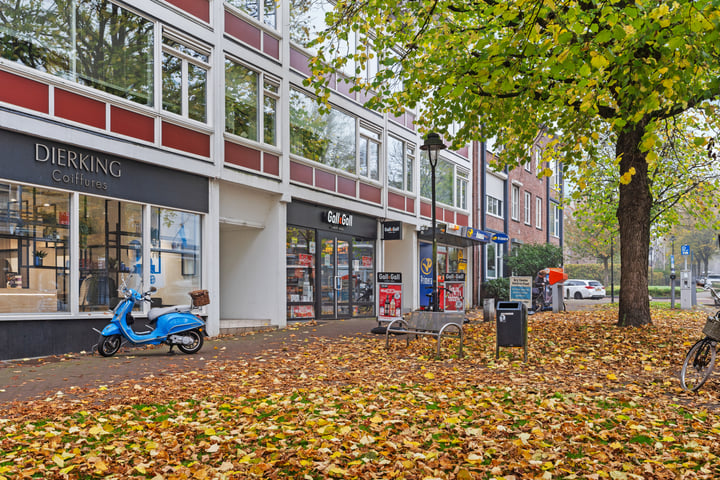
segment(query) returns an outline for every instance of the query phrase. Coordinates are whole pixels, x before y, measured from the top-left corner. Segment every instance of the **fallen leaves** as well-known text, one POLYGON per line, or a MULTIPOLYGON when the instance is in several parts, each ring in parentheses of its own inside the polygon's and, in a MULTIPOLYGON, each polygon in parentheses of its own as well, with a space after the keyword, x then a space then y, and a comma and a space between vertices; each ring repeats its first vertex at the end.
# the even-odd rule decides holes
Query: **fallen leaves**
POLYGON ((209 362, 204 370, 143 379, 83 391, 70 398, 56 394, 47 402, 17 403, 0 422, 0 479, 40 476, 51 478, 282 478, 525 479, 577 478, 616 479, 655 478, 714 478, 720 475, 716 446, 720 438, 720 418, 715 413, 720 385, 711 380, 698 396, 681 391, 676 375, 690 342, 698 337, 705 317, 698 313, 655 311, 654 325, 636 329, 615 328, 612 310, 558 314, 540 314, 530 317, 529 361, 524 363, 519 349, 501 349, 500 359, 495 359, 494 324, 475 322, 467 326, 466 358, 435 360, 432 340, 398 342, 388 351, 380 347, 381 337, 320 339, 289 350, 266 351, 254 358, 209 362))

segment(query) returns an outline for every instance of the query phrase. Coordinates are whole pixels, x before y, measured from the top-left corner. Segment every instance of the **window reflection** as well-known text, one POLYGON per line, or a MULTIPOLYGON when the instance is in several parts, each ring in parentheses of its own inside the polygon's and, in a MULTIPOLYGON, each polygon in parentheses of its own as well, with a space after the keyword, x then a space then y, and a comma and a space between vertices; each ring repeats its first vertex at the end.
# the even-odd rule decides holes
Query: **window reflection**
POLYGON ((131 274, 142 275, 142 205, 96 197, 80 196, 79 232, 80 236, 80 267, 79 306, 81 311, 104 311, 114 307, 117 301, 118 294, 117 290, 123 279, 131 274))
POLYGON ((201 219, 200 215, 175 210, 153 207, 151 215, 151 248, 150 271, 150 285, 156 287, 158 291, 153 296, 154 306, 188 304, 190 300, 188 292, 201 288, 201 219))
POLYGON ((12 184, 0 184, 0 267, 2 274, 0 281, 0 313, 60 312, 69 310, 68 299, 69 259, 68 244, 70 194, 47 189, 28 187, 12 184))

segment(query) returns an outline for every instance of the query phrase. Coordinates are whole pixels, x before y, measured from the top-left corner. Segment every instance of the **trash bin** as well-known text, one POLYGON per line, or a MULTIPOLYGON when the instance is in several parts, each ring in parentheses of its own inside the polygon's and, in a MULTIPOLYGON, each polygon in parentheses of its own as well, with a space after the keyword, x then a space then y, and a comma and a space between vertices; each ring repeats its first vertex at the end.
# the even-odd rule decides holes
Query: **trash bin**
POLYGON ((498 302, 496 309, 496 358, 499 358, 499 347, 524 347, 524 361, 527 361, 527 309, 524 303, 520 302, 498 302))

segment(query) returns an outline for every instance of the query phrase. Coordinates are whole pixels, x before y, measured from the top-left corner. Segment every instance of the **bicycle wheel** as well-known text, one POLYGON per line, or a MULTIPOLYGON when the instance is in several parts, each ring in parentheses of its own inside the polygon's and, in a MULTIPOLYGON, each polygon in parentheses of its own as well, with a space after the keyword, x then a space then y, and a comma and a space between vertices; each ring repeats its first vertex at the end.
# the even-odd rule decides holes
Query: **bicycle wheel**
POLYGON ((716 357, 716 349, 715 342, 707 337, 699 341, 690 349, 684 361, 680 376, 681 384, 683 389, 695 392, 707 381, 713 369, 716 357))

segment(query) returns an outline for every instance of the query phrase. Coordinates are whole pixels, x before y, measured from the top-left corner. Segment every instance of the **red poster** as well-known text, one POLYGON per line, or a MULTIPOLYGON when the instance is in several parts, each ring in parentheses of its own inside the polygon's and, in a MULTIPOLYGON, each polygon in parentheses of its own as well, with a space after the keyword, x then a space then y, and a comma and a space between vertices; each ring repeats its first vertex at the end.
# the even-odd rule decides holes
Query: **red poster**
POLYGON ((372 257, 368 256, 362 256, 362 267, 367 268, 373 267, 372 266, 372 257))
POLYGON ((464 283, 454 283, 446 282, 444 291, 445 295, 445 311, 464 311, 464 283))
POLYGON ((378 308, 378 320, 383 321, 391 321, 402 317, 402 301, 402 284, 379 284, 378 299, 379 303, 378 308))
POLYGON ((298 257, 298 261, 300 266, 312 266, 313 259, 313 255, 303 254, 299 254, 298 257))
POLYGON ((296 305, 291 307, 291 318, 303 318, 314 317, 314 309, 312 305, 296 305))

